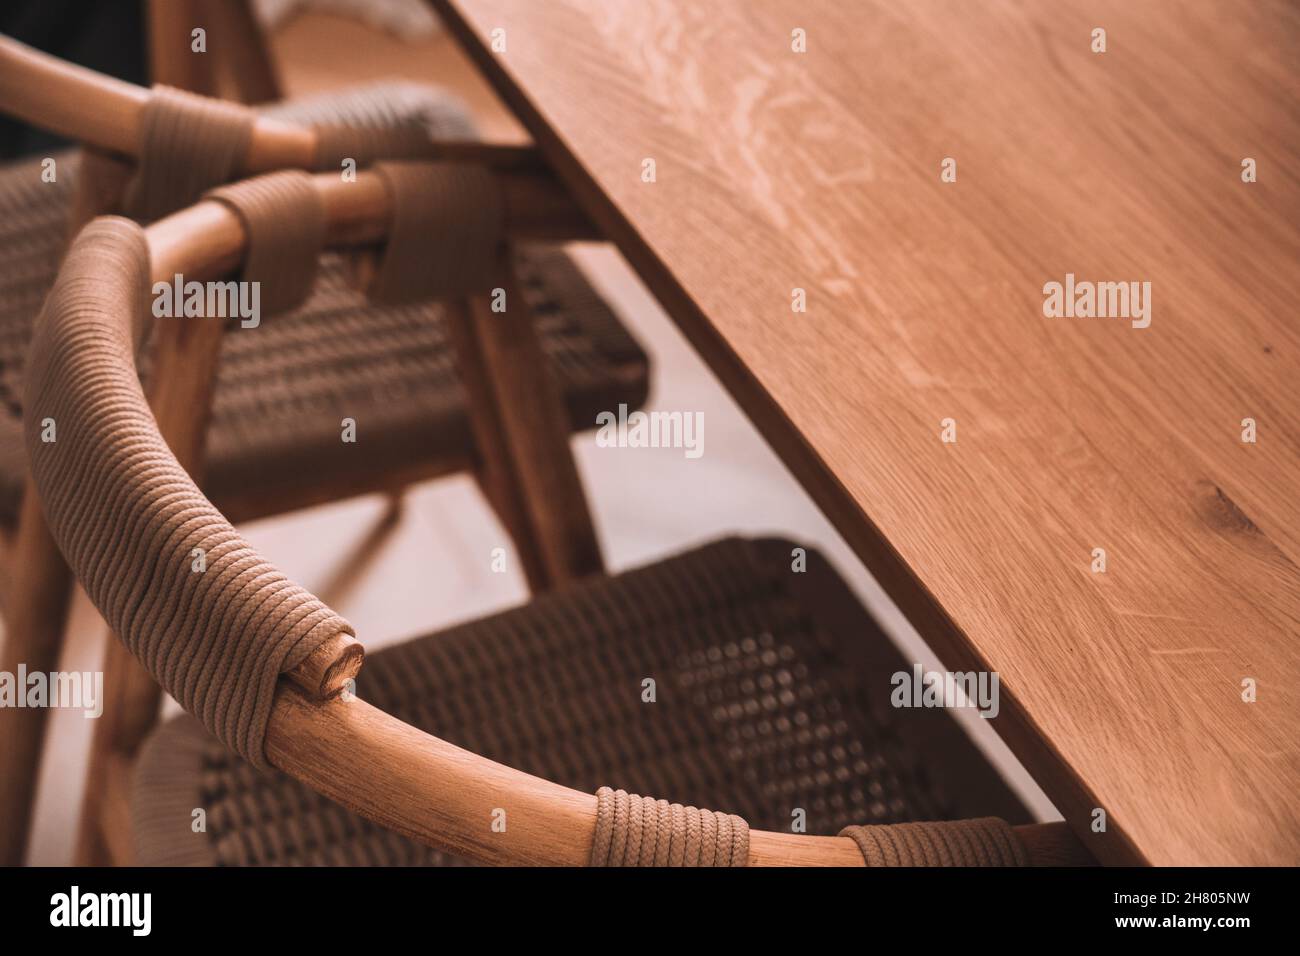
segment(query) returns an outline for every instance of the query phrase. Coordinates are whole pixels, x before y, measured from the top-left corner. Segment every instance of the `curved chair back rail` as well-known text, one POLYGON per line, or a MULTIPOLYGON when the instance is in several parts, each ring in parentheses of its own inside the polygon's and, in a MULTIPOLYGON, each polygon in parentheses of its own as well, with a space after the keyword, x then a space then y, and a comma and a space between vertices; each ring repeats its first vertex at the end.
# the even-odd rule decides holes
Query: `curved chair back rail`
MULTIPOLYGON (((47 55, 9 37, 0 35, 0 110, 33 125, 100 149, 133 158, 140 155, 142 118, 154 92, 47 55)), ((488 167, 501 176, 506 193, 536 209, 535 230, 527 234, 528 239, 600 239, 598 231, 548 172, 532 147, 471 141, 428 141, 422 144, 419 159, 461 162, 488 167)), ((246 151, 237 164, 237 171, 244 176, 290 168, 309 170, 317 169, 321 134, 314 129, 252 114, 252 129, 246 151)))
MULTIPOLYGON (((0 34, 0 98, 4 111, 33 125, 128 157, 137 155, 142 115, 152 91, 60 59, 0 34)), ((318 135, 315 130, 260 116, 255 121, 253 137, 240 171, 249 174, 292 168, 312 169, 316 166, 318 135)), ((467 141, 429 142, 429 154, 420 158, 479 162, 496 167, 535 166, 539 161, 532 147, 467 141)))
MULTIPOLYGON (((486 863, 588 865, 596 829, 597 797, 516 771, 424 733, 338 690, 359 665, 359 649, 345 632, 321 642, 309 656, 287 667, 272 696, 260 746, 267 762, 360 814, 429 845, 486 863), (491 824, 499 808, 508 813, 508 831, 496 833, 491 824)), ((96 219, 76 239, 49 300, 64 305, 41 312, 34 347, 47 357, 78 351, 79 362, 121 366, 113 388, 132 392, 112 405, 118 428, 147 438, 147 463, 179 471, 138 388, 133 351, 143 339, 142 288, 132 288, 113 272, 115 258, 139 263, 143 257, 103 255, 104 243, 146 244, 150 276, 135 275, 134 282, 166 281, 174 272, 217 276, 239 262, 245 241, 239 217, 219 202, 203 202, 143 230, 123 219, 96 219), (76 311, 79 321, 59 320, 58 309, 76 311)), ((819 837, 753 830, 748 836, 748 865, 864 865, 863 855, 853 838, 819 837)), ((87 559, 114 578, 95 589, 101 611, 122 616, 111 604, 137 561, 161 563, 169 557, 132 551, 150 543, 99 537, 88 551, 69 522, 57 520, 50 523, 60 547, 84 570, 87 559)), ((329 176, 314 180, 334 199, 326 202, 328 236, 335 245, 384 236, 384 220, 357 215, 349 192, 329 176)), ((1018 829, 1031 862, 1083 862, 1087 857, 1063 824, 1018 829)), ((96 385, 66 374, 56 380, 57 361, 37 361, 29 395, 56 395, 69 407, 95 408, 96 385)), ((36 483, 47 506, 69 492, 59 466, 35 469, 36 483)), ((134 472, 133 466, 94 461, 87 476, 96 483, 134 472)), ((184 491, 191 505, 224 522, 192 483, 184 491)), ((144 509, 168 506, 137 495, 144 509)), ((40 423, 27 423, 35 442, 40 423)))

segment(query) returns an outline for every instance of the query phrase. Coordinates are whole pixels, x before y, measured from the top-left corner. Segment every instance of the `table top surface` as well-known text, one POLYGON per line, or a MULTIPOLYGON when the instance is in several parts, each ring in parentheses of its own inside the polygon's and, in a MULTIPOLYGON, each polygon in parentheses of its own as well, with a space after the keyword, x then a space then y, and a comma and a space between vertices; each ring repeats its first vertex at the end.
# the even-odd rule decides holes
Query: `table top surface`
POLYGON ((1300 184, 1294 159, 1300 143, 1300 12, 1283 4, 857 2, 440 0, 445 16, 577 197, 608 233, 828 516, 951 668, 989 667, 1001 675, 1001 712, 993 724, 1101 860, 1160 863, 1300 863, 1300 184), (1113 317, 1087 316, 1085 283, 1138 282, 1125 314, 1116 287, 1099 287, 1113 317), (1074 277, 1075 314, 1051 315, 1050 286, 1074 277), (1092 833, 1096 807, 1105 811, 1106 833, 1092 833), (1094 52, 1096 27, 1105 29, 1106 52, 1094 52))

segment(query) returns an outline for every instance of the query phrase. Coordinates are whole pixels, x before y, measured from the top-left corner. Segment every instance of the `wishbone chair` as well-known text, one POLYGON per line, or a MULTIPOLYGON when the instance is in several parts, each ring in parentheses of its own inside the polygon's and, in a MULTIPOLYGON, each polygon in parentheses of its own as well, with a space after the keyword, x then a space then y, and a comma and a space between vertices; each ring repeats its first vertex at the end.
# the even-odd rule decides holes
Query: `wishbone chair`
MULTIPOLYGON (((154 676, 217 737, 255 767, 274 767, 381 826, 426 845, 485 863, 564 865, 790 865, 1080 863, 1089 857, 1063 824, 1011 827, 999 821, 848 827, 841 836, 813 836, 751 829, 740 817, 640 798, 603 787, 594 795, 506 766, 439 739, 367 704, 361 649, 348 624, 257 556, 201 494, 168 448, 187 446, 194 423, 154 417, 142 394, 132 360, 145 334, 144 289, 173 272, 212 277, 238 263, 243 239, 238 218, 206 202, 147 228, 116 218, 96 219, 75 240, 36 327, 24 426, 35 484, 46 507, 53 536, 98 609, 154 676), (210 545, 207 571, 192 574, 188 554, 197 541, 210 545), (40 422, 48 416, 59 422, 59 441, 43 443, 40 422)), ((846 775, 866 789, 890 775, 852 751, 820 750, 821 736, 842 734, 841 721, 857 727, 855 696, 799 686, 818 655, 828 655, 821 682, 846 674, 817 627, 801 641, 790 635, 845 596, 822 596, 796 611, 789 592, 775 604, 786 624, 750 618, 736 593, 710 580, 725 552, 707 549, 692 563, 595 582, 538 601, 546 631, 612 638, 648 609, 667 609, 648 631, 674 655, 697 653, 700 699, 693 705, 714 732, 693 730, 701 764, 714 769, 745 736, 712 750, 731 722, 752 730, 771 717, 768 733, 832 759, 801 785, 813 789, 846 775), (733 671, 725 661, 750 654, 768 670, 733 671), (761 692, 772 675, 781 676, 769 703, 761 692), (687 619, 716 602, 712 618, 687 619)), ((588 719, 561 733, 561 748, 597 758, 611 731, 597 700, 572 703, 561 686, 548 705, 553 711, 571 705, 588 719)), ((330 178, 315 177, 325 203, 331 241, 373 236, 384 221, 354 207, 330 178)), ((481 668, 478 681, 528 683, 531 665, 553 659, 551 649, 481 668)), ((497 618, 495 646, 517 652, 534 638, 518 611, 497 618)), ((121 811, 109 810, 102 821, 110 858, 130 860, 121 811)), ((562 667, 598 667, 606 645, 596 640, 562 667)), ((183 806, 171 832, 191 832, 201 806, 183 806)), ((761 597, 799 576, 788 571, 751 586, 761 597)), ((972 750, 942 710, 905 715, 938 719, 972 750)), ((552 716, 516 701, 523 724, 552 716)), ((633 696, 641 690, 643 670, 621 673, 633 696)), ((975 765, 943 753, 930 769, 975 765)), ((121 763, 112 778, 118 788, 129 785, 132 769, 121 763)), ((466 643, 457 639, 442 660, 452 666, 466 643)), ((313 840, 335 837, 313 816, 313 840)), ((400 659, 384 679, 396 680, 408 670, 400 659)), ((122 808, 129 799, 120 791, 105 807, 122 808)), ((743 780, 751 792, 764 782, 743 780)))
MULTIPOLYGON (((282 492, 257 471, 257 487, 241 497, 226 492, 219 500, 236 521, 371 490, 383 490, 469 467, 515 542, 526 578, 534 590, 563 584, 601 569, 601 557, 567 439, 570 428, 590 426, 590 408, 645 399, 646 360, 608 312, 591 292, 564 278, 561 270, 540 284, 507 271, 500 286, 508 291, 515 321, 505 325, 481 293, 446 305, 447 335, 454 348, 471 421, 465 453, 371 469, 375 476, 349 474, 304 493, 312 469, 291 470, 282 492), (534 323, 523 306, 551 295, 587 315, 613 376, 605 380, 587 370, 591 360, 572 346, 567 326, 559 326, 552 357, 574 353, 573 391, 560 406, 548 383, 534 323)), ((0 36, 0 103, 17 115, 110 152, 129 156, 139 151, 139 126, 152 93, 62 62, 0 36)), ((451 157, 493 170, 510 220, 512 240, 543 241, 594 238, 595 231, 528 150, 463 141, 435 142, 426 135, 385 136, 379 130, 367 132, 370 152, 451 157)), ((23 501, 11 563, 15 574, 8 603, 3 664, 47 671, 56 667, 71 580, 45 529, 37 496, 18 492, 23 501)), ((211 408, 214 375, 223 340, 221 322, 162 325, 154 349, 149 388, 169 415, 211 408)), ((0 861, 20 859, 46 713, 38 709, 0 713, 0 861)), ((257 115, 236 171, 316 166, 322 133, 333 137, 332 149, 347 145, 348 129, 322 131, 257 115)), ((363 170, 341 195, 338 228, 355 230, 354 240, 379 237, 372 223, 390 214, 384 182, 363 170)), ((148 727, 157 691, 138 673, 120 679, 141 692, 126 709, 139 715, 125 724, 148 727)), ((204 431, 197 430, 188 449, 174 449, 193 474, 203 474, 204 431)), ((121 189, 104 188, 105 195, 78 196, 77 222, 100 211, 121 189)), ((531 275, 561 264, 556 256, 532 254, 531 275)), ((130 671, 129 655, 116 662, 130 671)), ((564 316, 542 320, 548 328, 564 316)), ((91 194, 105 184, 90 182, 91 194)))

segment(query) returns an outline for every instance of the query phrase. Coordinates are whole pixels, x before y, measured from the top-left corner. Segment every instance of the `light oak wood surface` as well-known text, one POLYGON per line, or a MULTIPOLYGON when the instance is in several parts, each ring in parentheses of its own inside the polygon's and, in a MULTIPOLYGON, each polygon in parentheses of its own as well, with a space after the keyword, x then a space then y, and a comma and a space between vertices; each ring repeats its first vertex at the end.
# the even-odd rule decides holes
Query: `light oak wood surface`
POLYGON ((1300 180, 1297 176, 1300 8, 1284 3, 1147 3, 773 2, 435 0, 435 4, 591 217, 614 241, 891 596, 954 669, 991 668, 1001 675, 1001 714, 993 721, 1089 848, 1105 862, 1300 864, 1300 401, 1300 180), (1151 326, 1139 329, 1125 319, 1044 317, 1044 285, 1070 273, 1082 280, 1151 282, 1151 326), (806 289, 807 312, 792 312, 792 289, 806 289), (956 159, 957 181, 941 182, 941 162, 956 159), (1244 159, 1257 161, 1258 182, 1242 182, 1244 159), (942 420, 955 420, 957 442, 941 441, 942 420), (1106 30, 1106 53, 1092 52, 1094 28, 1106 30), (806 30, 806 53, 791 50, 794 29, 806 30), (1257 422, 1257 442, 1242 442, 1245 418, 1257 422), (644 159, 655 160, 656 182, 642 181, 644 159), (1095 548, 1106 551, 1105 573, 1093 571, 1095 548), (495 29, 504 29, 505 52, 490 49, 495 29), (1106 812, 1106 832, 1093 832, 1096 809, 1106 812), (1242 700, 1250 678, 1258 700, 1242 700))

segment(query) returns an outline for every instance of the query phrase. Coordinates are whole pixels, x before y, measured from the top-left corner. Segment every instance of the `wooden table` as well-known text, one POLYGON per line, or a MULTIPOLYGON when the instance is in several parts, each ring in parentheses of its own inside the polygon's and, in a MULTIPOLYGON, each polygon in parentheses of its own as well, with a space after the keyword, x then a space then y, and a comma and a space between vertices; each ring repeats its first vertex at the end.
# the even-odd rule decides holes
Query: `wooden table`
POLYGON ((1002 711, 994 724, 1100 859, 1158 864, 1300 863, 1300 182, 1298 178, 1300 14, 1284 3, 1186 3, 752 2, 748 0, 440 0, 437 5, 594 219, 601 224, 873 573, 953 669, 994 668, 1002 678, 1002 711), (1151 319, 1046 317, 1044 285, 1077 280, 1151 282, 1151 319), (1106 29, 1106 52, 1093 52, 1093 28, 1106 29), (1093 834, 1094 808, 1105 809, 1107 831, 1093 834), (807 312, 792 311, 794 289, 806 290, 807 312), (944 159, 956 159, 956 182, 942 181, 944 159), (1256 160, 1257 182, 1243 182, 1244 159, 1256 160), (806 53, 791 49, 794 29, 805 30, 806 53), (942 441, 944 419, 956 422, 956 442, 942 441), (491 50, 495 29, 504 29, 505 52, 491 50), (1243 701, 1245 680, 1254 679, 1257 700, 1243 701))

